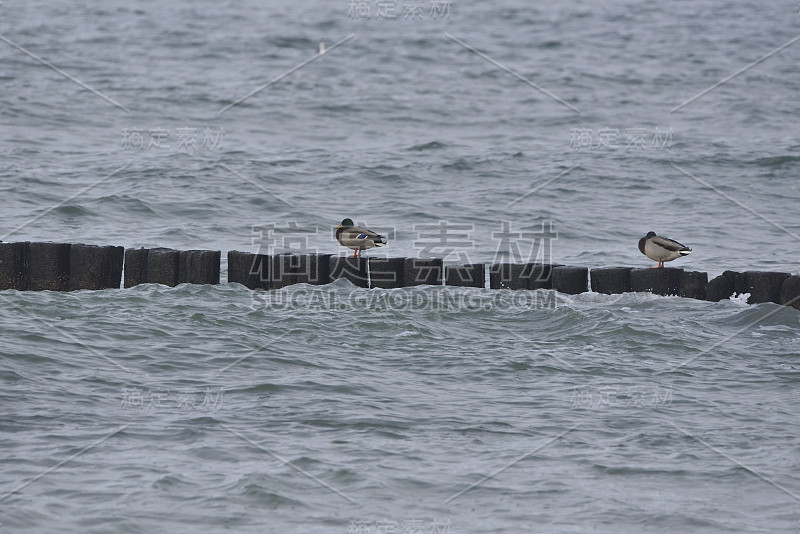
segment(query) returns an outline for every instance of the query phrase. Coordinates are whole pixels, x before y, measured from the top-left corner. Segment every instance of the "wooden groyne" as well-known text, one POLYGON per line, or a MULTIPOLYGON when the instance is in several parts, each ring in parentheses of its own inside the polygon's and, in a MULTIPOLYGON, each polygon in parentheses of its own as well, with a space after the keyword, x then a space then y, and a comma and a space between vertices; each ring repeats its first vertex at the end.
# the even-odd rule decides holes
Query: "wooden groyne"
MULTIPOLYGON (((606 267, 590 269, 586 267, 536 263, 505 263, 444 266, 442 259, 416 258, 348 257, 329 254, 282 254, 268 255, 231 251, 227 253, 228 265, 228 283, 237 283, 254 290, 273 290, 296 284, 324 285, 343 277, 361 288, 394 288, 433 285, 485 288, 487 267, 490 289, 525 290, 548 289, 567 294, 578 294, 590 291, 606 294, 642 292, 717 302, 736 295, 749 294, 747 302, 752 304, 769 302, 792 306, 800 311, 800 277, 787 272, 746 271, 742 272, 726 271, 709 282, 707 273, 673 268, 606 267)), ((221 251, 131 248, 126 250, 122 247, 40 242, 0 243, 0 289, 69 291, 110 289, 152 283, 173 287, 181 283, 216 284, 220 282, 221 251)))

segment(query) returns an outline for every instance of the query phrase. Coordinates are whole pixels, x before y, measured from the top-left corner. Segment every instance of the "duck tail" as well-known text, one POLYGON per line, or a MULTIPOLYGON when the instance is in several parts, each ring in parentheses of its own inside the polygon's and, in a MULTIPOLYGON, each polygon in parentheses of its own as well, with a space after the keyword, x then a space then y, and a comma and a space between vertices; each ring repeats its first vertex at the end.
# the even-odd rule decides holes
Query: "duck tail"
POLYGON ((387 241, 381 236, 379 236, 374 239, 375 246, 378 247, 382 247, 387 245, 387 241))
POLYGON ((691 253, 693 251, 688 247, 684 249, 679 251, 681 256, 685 256, 691 253))

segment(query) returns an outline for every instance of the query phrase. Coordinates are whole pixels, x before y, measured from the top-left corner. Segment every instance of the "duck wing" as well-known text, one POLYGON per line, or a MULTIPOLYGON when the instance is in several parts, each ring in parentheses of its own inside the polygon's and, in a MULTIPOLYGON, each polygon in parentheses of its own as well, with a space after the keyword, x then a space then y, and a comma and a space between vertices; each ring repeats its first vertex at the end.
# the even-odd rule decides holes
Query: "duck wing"
POLYGON ((655 236, 651 238, 651 239, 654 244, 672 252, 691 251, 691 249, 680 243, 674 240, 667 238, 659 236, 655 236))
POLYGON ((353 238, 358 239, 366 239, 383 238, 378 234, 370 230, 360 227, 354 226, 347 229, 348 234, 353 238))
POLYGON ((343 229, 339 242, 344 245, 349 247, 358 246, 369 243, 369 246, 381 246, 386 244, 386 240, 380 235, 370 230, 360 227, 354 226, 343 229))

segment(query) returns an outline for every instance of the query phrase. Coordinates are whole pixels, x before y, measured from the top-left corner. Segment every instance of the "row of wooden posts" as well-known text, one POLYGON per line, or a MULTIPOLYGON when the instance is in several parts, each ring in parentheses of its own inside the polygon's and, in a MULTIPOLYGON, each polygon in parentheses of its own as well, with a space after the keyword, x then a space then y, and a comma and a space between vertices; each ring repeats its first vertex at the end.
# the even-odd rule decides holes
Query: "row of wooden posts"
MULTIPOLYGON (((40 242, 0 243, 0 289, 69 291, 85 289, 94 290, 135 286, 140 284, 155 283, 173 287, 181 283, 202 284, 219 284, 221 251, 130 248, 126 250, 122 247, 40 242)), ((672 295, 716 302, 738 294, 749 294, 748 303, 772 302, 800 308, 800 277, 784 272, 747 271, 741 272, 727 271, 709 282, 707 273, 676 268, 645 268, 615 267, 593 268, 537 263, 498 263, 489 265, 489 288, 522 290, 549 289, 568 294, 579 294, 590 290, 599 293, 649 292, 666 296, 672 295)), ((251 289, 273 290, 299 283, 322 285, 343 277, 359 287, 388 289, 424 285, 440 285, 485 288, 487 266, 483 264, 445 265, 440 258, 413 258, 347 257, 328 254, 285 254, 267 255, 230 251, 228 255, 228 282, 241 284, 251 289)))

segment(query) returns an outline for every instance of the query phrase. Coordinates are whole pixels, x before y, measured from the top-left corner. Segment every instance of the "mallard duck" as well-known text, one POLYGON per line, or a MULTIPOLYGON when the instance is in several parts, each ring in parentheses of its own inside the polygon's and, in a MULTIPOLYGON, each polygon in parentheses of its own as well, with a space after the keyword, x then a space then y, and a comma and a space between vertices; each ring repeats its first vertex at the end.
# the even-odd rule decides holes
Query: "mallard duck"
POLYGON ((692 250, 678 242, 668 238, 657 236, 655 232, 650 231, 644 237, 639 240, 638 245, 640 251, 649 258, 658 262, 658 266, 653 268, 663 268, 666 261, 671 261, 679 257, 690 254, 692 250))
POLYGON ((336 239, 341 245, 354 250, 353 257, 360 257, 363 250, 372 248, 385 246, 387 242, 382 236, 372 231, 354 225, 353 221, 349 218, 345 218, 338 227, 336 225, 336 239))

